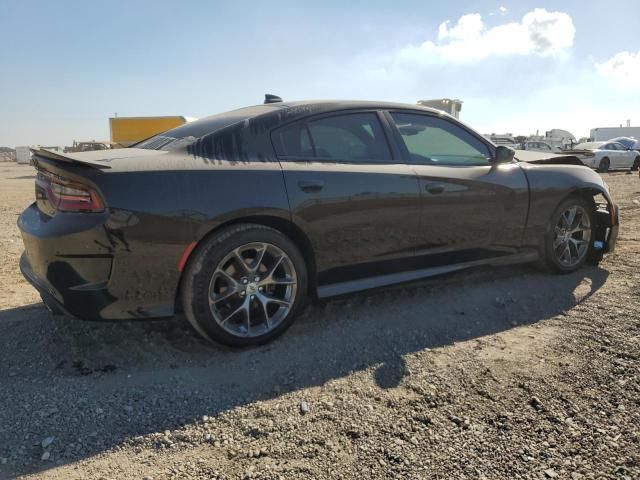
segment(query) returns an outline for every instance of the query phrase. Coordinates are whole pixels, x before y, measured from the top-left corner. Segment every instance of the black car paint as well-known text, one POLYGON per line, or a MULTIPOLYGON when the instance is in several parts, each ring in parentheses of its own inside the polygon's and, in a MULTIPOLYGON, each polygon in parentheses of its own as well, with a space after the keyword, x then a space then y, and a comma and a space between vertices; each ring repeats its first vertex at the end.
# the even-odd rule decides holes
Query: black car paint
MULTIPOLYGON (((95 187, 107 204, 106 212, 95 214, 54 212, 42 199, 30 206, 18 220, 26 248, 21 264, 25 276, 47 297, 77 317, 92 319, 126 319, 174 315, 181 274, 180 265, 192 246, 223 225, 240 222, 254 222, 275 226, 294 238, 310 264, 313 295, 326 296, 403 281, 485 263, 505 263, 535 259, 549 217, 561 200, 573 191, 602 194, 613 209, 613 204, 600 177, 588 168, 571 165, 538 165, 516 162, 475 167, 453 167, 407 164, 406 154, 384 112, 391 110, 442 115, 428 108, 365 102, 308 102, 255 107, 261 114, 246 117, 252 110, 233 116, 233 122, 181 149, 150 153, 129 149, 134 158, 123 158, 121 153, 99 160, 94 153, 74 157, 89 160, 86 164, 36 156, 37 168, 95 187), (277 159, 270 135, 275 129, 304 118, 347 111, 379 111, 393 157, 387 163, 356 163, 277 159)), ((617 213, 609 229, 612 248, 617 231, 617 213)), ((496 147, 479 136, 492 152, 496 147)), ((206 119, 197 128, 207 132, 206 119)))

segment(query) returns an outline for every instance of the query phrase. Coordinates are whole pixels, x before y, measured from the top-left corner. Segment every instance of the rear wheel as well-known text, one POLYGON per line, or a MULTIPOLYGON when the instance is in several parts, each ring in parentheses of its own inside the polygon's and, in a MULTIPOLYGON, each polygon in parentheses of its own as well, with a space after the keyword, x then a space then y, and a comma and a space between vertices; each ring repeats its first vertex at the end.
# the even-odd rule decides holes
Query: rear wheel
POLYGON ((241 224, 222 230, 207 240, 199 247, 185 272, 182 293, 183 308, 188 319, 197 331, 207 339, 233 346, 247 346, 265 343, 283 333, 291 324, 305 299, 307 288, 307 272, 305 263, 298 249, 286 236, 276 230, 261 225, 241 224))
POLYGON ((640 156, 637 156, 635 159, 632 167, 631 170, 635 171, 640 169, 640 156))
POLYGON ((552 270, 562 273, 572 272, 580 268, 590 256, 592 247, 592 239, 594 228, 594 208, 593 204, 580 197, 570 197, 559 205, 550 220, 545 233, 543 259, 545 266, 552 270))
POLYGON ((610 167, 610 163, 609 159, 605 157, 605 158, 602 159, 599 164, 598 171, 602 172, 606 172, 608 171, 610 167))

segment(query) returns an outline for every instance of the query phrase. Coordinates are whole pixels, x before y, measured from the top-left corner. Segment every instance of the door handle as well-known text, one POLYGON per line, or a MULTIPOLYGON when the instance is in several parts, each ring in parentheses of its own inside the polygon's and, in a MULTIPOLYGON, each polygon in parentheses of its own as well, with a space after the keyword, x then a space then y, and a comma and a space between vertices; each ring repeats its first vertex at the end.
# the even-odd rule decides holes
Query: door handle
POLYGON ((320 180, 310 180, 306 181, 302 180, 297 183, 299 187, 302 191, 311 193, 312 192, 317 192, 323 189, 324 185, 324 182, 320 180))
POLYGON ((444 185, 435 183, 431 183, 433 184, 428 184, 424 187, 429 193, 434 194, 438 194, 443 193, 445 189, 444 185))

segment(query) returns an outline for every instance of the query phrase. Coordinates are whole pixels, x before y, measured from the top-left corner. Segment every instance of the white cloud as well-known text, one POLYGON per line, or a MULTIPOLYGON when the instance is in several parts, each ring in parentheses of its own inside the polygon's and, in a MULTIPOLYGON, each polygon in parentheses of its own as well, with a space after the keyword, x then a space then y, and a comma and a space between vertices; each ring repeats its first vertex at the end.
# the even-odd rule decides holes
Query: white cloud
POLYGON ((438 32, 438 42, 441 43, 449 40, 453 42, 457 41, 464 42, 470 41, 481 36, 484 29, 485 28, 480 14, 470 14, 462 16, 458 21, 457 24, 450 28, 450 21, 448 20, 440 24, 438 32))
POLYGON ((608 60, 602 63, 597 63, 596 68, 600 75, 611 79, 620 86, 634 88, 640 88, 640 83, 637 78, 640 78, 640 49, 636 54, 624 51, 618 53, 608 60))
POLYGON ((504 14, 505 13, 507 12, 507 8, 503 6, 500 6, 499 8, 500 12, 504 14))
POLYGON ((400 50, 399 60, 432 63, 438 61, 445 61, 461 63, 479 61, 493 56, 526 55, 552 56, 564 51, 573 45, 575 29, 572 19, 568 14, 561 12, 550 12, 545 9, 537 8, 525 14, 520 22, 507 23, 488 28, 482 20, 482 16, 476 13, 464 15, 454 24, 447 20, 439 25, 437 42, 427 41, 420 45, 412 45, 400 50))

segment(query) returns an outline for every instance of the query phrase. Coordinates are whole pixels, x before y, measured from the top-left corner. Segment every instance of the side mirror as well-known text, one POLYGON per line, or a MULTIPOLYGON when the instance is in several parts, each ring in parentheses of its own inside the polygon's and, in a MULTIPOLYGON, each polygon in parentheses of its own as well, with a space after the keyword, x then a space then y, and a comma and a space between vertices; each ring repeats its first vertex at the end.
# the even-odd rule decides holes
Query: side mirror
POLYGON ((492 161, 497 164, 504 163, 509 163, 514 159, 515 151, 510 148, 503 145, 500 145, 496 147, 495 153, 495 157, 492 161))

